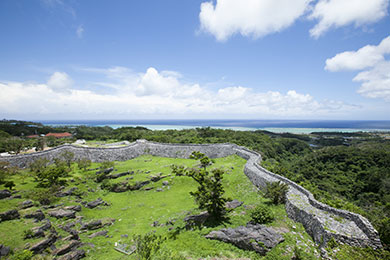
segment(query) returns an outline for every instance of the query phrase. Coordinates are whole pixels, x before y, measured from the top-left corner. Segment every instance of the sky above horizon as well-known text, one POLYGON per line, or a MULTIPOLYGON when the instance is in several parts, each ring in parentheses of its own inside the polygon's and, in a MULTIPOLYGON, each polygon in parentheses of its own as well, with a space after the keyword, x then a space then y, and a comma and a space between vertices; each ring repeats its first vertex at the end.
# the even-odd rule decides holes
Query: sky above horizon
POLYGON ((0 118, 28 120, 111 119, 295 119, 390 120, 390 33, 389 0, 218 0, 214 1, 198 0, 131 0, 100 1, 86 0, 0 0, 0 118))

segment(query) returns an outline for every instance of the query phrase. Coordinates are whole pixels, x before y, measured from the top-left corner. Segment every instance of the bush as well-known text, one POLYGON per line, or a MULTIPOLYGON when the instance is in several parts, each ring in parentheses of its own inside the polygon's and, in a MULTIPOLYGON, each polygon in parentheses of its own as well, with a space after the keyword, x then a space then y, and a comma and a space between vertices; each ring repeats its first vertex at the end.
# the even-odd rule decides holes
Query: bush
POLYGON ((136 253, 138 257, 138 259, 143 260, 147 260, 152 259, 152 256, 159 250, 162 243, 165 239, 152 233, 148 233, 144 235, 137 235, 133 237, 133 239, 135 243, 136 249, 136 253))
POLYGON ((33 256, 33 252, 32 252, 28 250, 24 250, 22 251, 18 251, 13 255, 11 259, 14 260, 30 260, 33 256))
POLYGON ((264 195, 267 198, 271 199, 272 203, 276 205, 278 204, 285 203, 287 193, 289 188, 287 184, 279 181, 277 182, 268 182, 266 185, 266 191, 264 195))
POLYGON ((100 168, 103 169, 107 169, 113 167, 114 167, 114 162, 112 161, 104 161, 103 163, 102 161, 100 168))
POLYGON ((259 224, 264 224, 272 222, 274 219, 274 215, 270 208, 265 205, 261 204, 259 205, 257 205, 250 214, 252 221, 259 224))

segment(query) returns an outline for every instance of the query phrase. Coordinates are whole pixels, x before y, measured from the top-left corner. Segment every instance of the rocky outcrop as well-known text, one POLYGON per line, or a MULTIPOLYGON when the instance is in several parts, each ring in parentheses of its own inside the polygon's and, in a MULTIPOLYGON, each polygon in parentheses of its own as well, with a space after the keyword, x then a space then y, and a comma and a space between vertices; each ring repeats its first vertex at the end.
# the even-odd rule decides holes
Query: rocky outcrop
POLYGON ((52 255, 56 256, 60 256, 68 253, 76 248, 81 245, 81 242, 78 240, 73 240, 59 248, 55 249, 52 253, 52 255))
POLYGON ((234 200, 226 202, 225 206, 226 206, 227 209, 234 209, 242 205, 244 203, 239 201, 235 199, 234 200))
POLYGON ((108 232, 109 231, 102 230, 104 231, 99 231, 92 234, 87 237, 89 238, 93 238, 97 236, 106 236, 108 232))
POLYGON ((18 155, 5 157, 1 157, 0 161, 8 161, 10 165, 17 166, 22 168, 27 166, 33 161, 38 158, 46 158, 53 162, 55 158, 65 151, 69 151, 75 154, 75 160, 85 158, 95 162, 112 161, 116 160, 121 161, 132 159, 145 154, 165 157, 178 158, 188 158, 193 151, 199 151, 211 158, 215 158, 224 157, 235 154, 247 160, 244 171, 253 184, 260 188, 264 188, 267 182, 280 181, 289 184, 289 190, 286 200, 286 209, 288 216, 296 221, 301 222, 307 231, 313 238, 315 242, 323 246, 332 238, 339 242, 355 246, 370 246, 374 248, 382 248, 377 231, 373 227, 369 221, 363 217, 357 214, 342 210, 336 209, 315 200, 312 194, 304 188, 288 179, 268 171, 260 166, 261 156, 257 153, 242 147, 232 144, 165 144, 150 142, 143 140, 139 140, 127 146, 115 148, 98 148, 78 147, 70 145, 64 145, 52 149, 27 155, 18 155))
POLYGON ((7 246, 5 246, 1 244, 0 245, 0 258, 7 256, 10 252, 11 250, 11 248, 7 246))
POLYGON ((93 230, 98 229, 103 227, 103 224, 101 220, 94 220, 82 225, 80 228, 80 230, 93 230))
POLYGON ((234 228, 222 229, 218 231, 211 231, 208 235, 204 236, 209 239, 213 239, 222 241, 228 243, 230 243, 242 249, 247 250, 254 251, 260 255, 264 255, 275 246, 284 241, 283 236, 279 234, 271 227, 267 227, 263 225, 255 224, 247 224, 247 226, 241 226, 234 228))

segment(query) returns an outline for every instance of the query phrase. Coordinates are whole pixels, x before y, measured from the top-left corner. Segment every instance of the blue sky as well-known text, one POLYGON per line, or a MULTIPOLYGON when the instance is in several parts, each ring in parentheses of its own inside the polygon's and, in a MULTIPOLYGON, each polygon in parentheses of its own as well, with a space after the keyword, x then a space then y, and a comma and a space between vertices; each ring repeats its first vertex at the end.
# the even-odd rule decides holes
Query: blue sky
POLYGON ((0 117, 35 120, 44 119, 203 119, 390 119, 390 33, 389 0, 222 0, 214 1, 196 0, 186 1, 180 0, 84 1, 66 0, 0 0, 0 117))

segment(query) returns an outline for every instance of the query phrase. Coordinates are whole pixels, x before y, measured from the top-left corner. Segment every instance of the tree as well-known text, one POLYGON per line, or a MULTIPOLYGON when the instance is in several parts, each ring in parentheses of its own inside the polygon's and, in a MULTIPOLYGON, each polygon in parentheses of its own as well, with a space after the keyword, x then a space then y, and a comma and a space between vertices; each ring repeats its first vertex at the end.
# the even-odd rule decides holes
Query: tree
POLYGON ((85 158, 81 158, 83 159, 80 159, 77 161, 78 167, 80 170, 84 170, 84 171, 89 167, 91 166, 91 160, 85 158))
POLYGON ((71 166, 72 161, 73 163, 74 156, 75 156, 73 152, 68 151, 64 151, 60 156, 61 156, 70 170, 71 166))
POLYGON ((8 138, 6 141, 6 147, 9 152, 11 151, 16 153, 16 154, 20 153, 20 152, 23 148, 25 144, 24 140, 20 138, 16 137, 11 137, 13 138, 8 138))
POLYGON ((33 173, 38 173, 45 170, 47 167, 49 163, 49 160, 46 158, 39 158, 33 161, 33 162, 29 164, 30 171, 33 173))
POLYGON ((285 203, 286 197, 286 195, 289 189, 289 186, 285 183, 279 181, 277 182, 270 182, 266 183, 266 191, 264 195, 267 198, 271 199, 272 203, 276 205, 278 204, 285 203))
POLYGON ((195 201, 200 209, 205 209, 210 215, 211 219, 218 221, 222 219, 226 213, 225 203, 229 200, 223 197, 225 191, 222 185, 223 174, 226 172, 221 169, 213 169, 210 171, 207 170, 207 167, 212 164, 212 160, 209 159, 205 154, 198 152, 193 152, 190 158, 200 161, 200 168, 185 168, 181 166, 172 165, 172 172, 178 176, 182 175, 190 177, 198 183, 197 191, 189 193, 195 198, 195 201))
POLYGON ((69 172, 69 168, 68 168, 63 164, 61 165, 54 165, 47 167, 43 170, 36 172, 35 179, 39 182, 39 186, 44 187, 51 187, 49 186, 60 184, 60 178, 67 177, 69 172))

